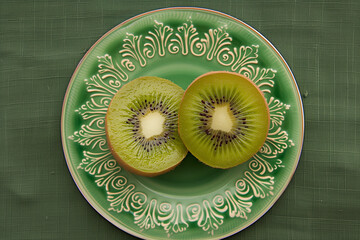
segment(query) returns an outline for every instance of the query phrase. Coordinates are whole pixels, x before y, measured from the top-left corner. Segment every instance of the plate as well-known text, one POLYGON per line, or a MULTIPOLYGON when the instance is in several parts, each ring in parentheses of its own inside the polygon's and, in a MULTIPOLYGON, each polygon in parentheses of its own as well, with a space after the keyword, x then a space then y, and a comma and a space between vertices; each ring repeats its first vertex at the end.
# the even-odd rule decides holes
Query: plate
POLYGON ((67 164, 74 181, 85 198, 102 216, 121 229, 135 236, 150 239, 217 239, 226 237, 242 230, 256 221, 273 205, 283 192, 294 174, 301 152, 304 128, 303 109, 300 95, 294 76, 280 53, 258 32, 243 22, 225 14, 211 10, 195 8, 170 8, 144 13, 122 23, 105 34, 87 52, 76 69, 71 79, 64 99, 61 124, 63 149, 67 164), (176 169, 164 175, 152 178, 137 176, 122 169, 113 158, 108 148, 105 135, 104 120, 108 105, 119 88, 131 80, 141 76, 156 76, 169 79, 185 89, 198 76, 204 73, 218 70, 237 72, 250 78, 263 92, 269 106, 271 119, 270 129, 266 142, 259 152, 249 161, 234 168, 223 170, 211 168, 202 164, 189 153, 185 159, 176 169))

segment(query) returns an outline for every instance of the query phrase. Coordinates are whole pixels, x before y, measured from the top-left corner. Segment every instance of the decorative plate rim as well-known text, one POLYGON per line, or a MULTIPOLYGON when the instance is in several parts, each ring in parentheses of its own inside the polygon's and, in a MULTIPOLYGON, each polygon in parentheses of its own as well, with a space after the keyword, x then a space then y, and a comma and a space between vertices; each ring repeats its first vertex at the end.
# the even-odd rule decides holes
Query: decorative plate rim
MULTIPOLYGON (((61 121, 61 137, 64 156, 70 173, 77 187, 83 196, 92 207, 104 218, 120 229, 134 236, 144 238, 145 236, 138 232, 130 229, 130 228, 123 224, 116 222, 113 216, 106 211, 93 197, 88 191, 84 185, 82 179, 78 177, 70 163, 70 156, 68 152, 65 135, 65 110, 69 97, 69 93, 75 81, 76 76, 81 66, 93 49, 96 46, 105 38, 113 32, 125 25, 127 23, 135 20, 147 15, 162 11, 175 10, 187 10, 202 11, 229 18, 251 30, 254 33, 260 37, 276 54, 280 59, 282 63, 286 68, 291 77, 292 83, 296 90, 298 106, 301 114, 300 125, 301 127, 299 137, 299 146, 296 155, 294 165, 290 172, 289 176, 284 183, 283 187, 275 197, 266 204, 264 208, 265 210, 257 214, 254 218, 254 220, 247 223, 243 226, 232 231, 221 235, 220 238, 228 237, 237 233, 245 229, 254 223, 270 210, 271 208, 287 188, 295 172, 299 162, 302 150, 304 139, 304 130, 305 126, 304 121, 304 110, 301 96, 298 85, 290 68, 285 60, 278 50, 274 47, 272 43, 265 38, 262 34, 244 22, 230 15, 212 9, 197 7, 171 7, 167 8, 162 8, 139 14, 124 21, 105 33, 89 48, 77 65, 71 77, 68 85, 65 94, 62 106, 61 121)), ((208 236, 208 239, 218 239, 218 237, 208 236)))

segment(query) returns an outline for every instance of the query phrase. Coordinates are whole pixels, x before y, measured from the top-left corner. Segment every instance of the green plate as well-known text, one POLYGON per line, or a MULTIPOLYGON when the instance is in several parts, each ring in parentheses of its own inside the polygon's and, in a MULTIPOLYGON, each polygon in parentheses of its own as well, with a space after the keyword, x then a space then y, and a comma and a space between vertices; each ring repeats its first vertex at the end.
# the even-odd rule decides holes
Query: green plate
POLYGON ((258 32, 246 24, 230 16, 212 10, 193 8, 171 8, 149 12, 135 17, 115 27, 98 40, 85 55, 73 74, 65 96, 62 114, 62 140, 65 157, 72 176, 79 189, 88 202, 104 217, 116 226, 130 234, 143 238, 156 239, 219 239, 240 231, 256 221, 275 203, 285 189, 295 171, 300 155, 303 141, 304 125, 302 102, 296 82, 286 62, 275 48, 258 32), (247 162, 237 167, 227 170, 213 169, 202 164, 190 154, 185 159, 174 171, 154 178, 143 177, 131 174, 120 167, 111 155, 106 142, 104 120, 108 105, 113 96, 121 86, 140 76, 156 76, 169 79, 185 89, 196 77, 207 72, 218 70, 232 71, 245 75, 254 81, 264 93, 270 109, 271 123, 267 140, 259 152, 247 162))

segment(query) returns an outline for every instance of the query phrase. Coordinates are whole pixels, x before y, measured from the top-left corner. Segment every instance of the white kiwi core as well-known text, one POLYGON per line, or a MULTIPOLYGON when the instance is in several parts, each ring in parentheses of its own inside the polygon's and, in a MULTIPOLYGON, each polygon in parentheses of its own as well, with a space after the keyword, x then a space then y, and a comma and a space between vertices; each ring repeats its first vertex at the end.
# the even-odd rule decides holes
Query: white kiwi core
POLYGON ((164 130, 164 126, 165 118, 159 111, 152 111, 144 115, 141 119, 140 117, 140 122, 141 132, 146 139, 149 139, 156 136, 161 134, 164 130))
POLYGON ((234 123, 233 121, 234 117, 232 112, 231 112, 229 104, 225 104, 221 105, 215 105, 215 107, 212 115, 211 126, 210 124, 211 129, 216 130, 220 130, 225 132, 229 132, 232 130, 234 123))

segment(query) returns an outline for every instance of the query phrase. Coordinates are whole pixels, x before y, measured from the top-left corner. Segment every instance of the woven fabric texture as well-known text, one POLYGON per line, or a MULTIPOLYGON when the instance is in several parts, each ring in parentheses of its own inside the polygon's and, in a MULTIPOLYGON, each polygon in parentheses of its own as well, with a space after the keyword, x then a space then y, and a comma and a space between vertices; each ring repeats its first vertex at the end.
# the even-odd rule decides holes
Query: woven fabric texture
POLYGON ((262 218, 245 230, 228 238, 231 239, 359 239, 360 233, 360 55, 360 4, 359 0, 329 1, 247 1, 226 0, 220 1, 162 1, 156 0, 122 1, 49 1, 45 0, 35 1, 16 0, 12 1, 0 1, 0 210, 0 239, 134 239, 136 238, 116 228, 94 210, 86 201, 78 190, 68 171, 62 150, 60 128, 60 121, 63 98, 72 73, 86 51, 96 40, 113 27, 125 20, 138 14, 155 9, 174 6, 194 6, 214 9, 231 15, 249 24, 271 41, 284 57, 291 68, 298 83, 303 99, 305 114, 305 134, 303 150, 297 170, 288 188, 271 209, 262 218))

